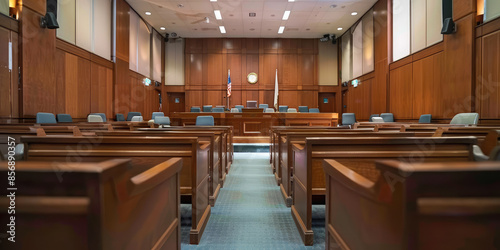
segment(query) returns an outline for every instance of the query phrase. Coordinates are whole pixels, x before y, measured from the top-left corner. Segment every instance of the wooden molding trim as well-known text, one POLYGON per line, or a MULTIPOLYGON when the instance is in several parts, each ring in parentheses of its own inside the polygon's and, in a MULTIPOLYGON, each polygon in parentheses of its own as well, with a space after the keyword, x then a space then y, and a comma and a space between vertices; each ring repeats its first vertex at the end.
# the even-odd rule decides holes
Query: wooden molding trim
POLYGON ((79 47, 65 41, 61 39, 57 38, 56 41, 56 48, 75 55, 85 59, 90 60, 91 58, 91 53, 79 47))
POLYGON ((413 62, 412 57, 411 55, 410 55, 406 57, 390 64, 389 67, 391 71, 400 67, 404 66, 413 62))
POLYGON ((167 93, 168 92, 185 92, 185 86, 183 85, 164 85, 164 87, 167 93))
POLYGON ((412 56, 413 62, 417 61, 437 53, 444 51, 444 40, 440 42, 427 48, 413 54, 412 56))
POLYGON ((478 38, 489 34, 500 30, 500 17, 498 18, 497 18, 488 22, 476 27, 476 38, 478 38))
POLYGON ((113 69, 113 62, 109 60, 92 53, 91 54, 91 61, 96 63, 102 66, 106 67, 110 69, 113 69))
POLYGON ((19 21, 10 17, 0 14, 0 27, 2 27, 14 32, 19 33, 19 21))

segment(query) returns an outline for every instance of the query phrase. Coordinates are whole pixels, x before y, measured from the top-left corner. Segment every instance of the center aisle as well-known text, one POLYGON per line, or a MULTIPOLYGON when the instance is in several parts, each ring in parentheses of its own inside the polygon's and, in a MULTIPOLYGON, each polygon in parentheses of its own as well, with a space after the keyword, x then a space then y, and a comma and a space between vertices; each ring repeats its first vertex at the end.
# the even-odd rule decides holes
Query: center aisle
MULTIPOLYGON (((269 153, 234 153, 234 161, 215 205, 212 209, 211 216, 199 245, 189 245, 189 225, 182 224, 182 249, 295 249, 325 249, 324 238, 324 206, 320 207, 322 217, 319 221, 318 230, 315 230, 314 246, 306 248, 303 244, 292 217, 290 208, 286 207, 273 175, 269 162, 269 153)), ((182 217, 189 216, 191 211, 186 211, 183 206, 182 217)))

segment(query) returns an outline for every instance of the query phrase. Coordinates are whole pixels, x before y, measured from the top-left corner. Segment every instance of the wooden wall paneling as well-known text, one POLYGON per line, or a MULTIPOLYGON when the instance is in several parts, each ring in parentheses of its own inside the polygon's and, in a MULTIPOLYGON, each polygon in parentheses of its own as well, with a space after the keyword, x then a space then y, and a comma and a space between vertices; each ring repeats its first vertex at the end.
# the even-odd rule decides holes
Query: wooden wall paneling
POLYGON ((242 101, 244 101, 243 105, 246 107, 246 101, 250 100, 254 100, 259 102, 257 103, 260 104, 259 99, 259 91, 257 90, 247 90, 246 93, 246 99, 242 101))
POLYGON ((129 37, 130 15, 129 17, 130 8, 128 4, 123 0, 116 0, 116 57, 120 59, 129 62, 129 37))
POLYGON ((20 118, 20 112, 19 108, 22 107, 22 99, 20 99, 20 94, 19 90, 20 86, 19 73, 19 55, 20 57, 19 48, 19 35, 15 32, 11 32, 12 49, 13 59, 12 64, 13 68, 11 74, 11 103, 12 107, 11 118, 20 118))
POLYGON ((223 43, 222 39, 218 38, 205 38, 207 39, 203 39, 203 53, 214 54, 218 54, 222 53, 223 43))
POLYGON ((222 49, 223 53, 234 54, 241 54, 242 52, 242 43, 243 39, 241 38, 224 38, 222 42, 222 49))
MULTIPOLYGON (((298 62, 299 58, 302 59, 301 55, 299 56, 296 54, 280 54, 279 57, 278 75, 278 79, 279 85, 284 86, 295 86, 299 85, 299 68, 303 64, 298 62)), ((265 55, 264 62, 272 64, 268 66, 265 64, 264 67, 268 67, 270 70, 273 62, 272 59, 269 55, 265 55)), ((268 83, 266 78, 266 83, 274 86, 275 80, 275 70, 272 73, 272 80, 268 83)), ((266 77, 269 77, 267 74, 266 77)))
POLYGON ((107 68, 96 63, 92 62, 91 65, 91 109, 90 113, 105 113, 107 117, 111 118, 113 115, 112 109, 113 105, 113 73, 111 69, 107 68))
POLYGON ((432 114, 434 119, 435 118, 439 119, 443 117, 446 107, 442 101, 442 97, 446 94, 447 90, 443 87, 442 83, 444 77, 442 73, 444 65, 444 52, 438 53, 413 63, 413 98, 414 102, 412 119, 419 119, 420 115, 425 114, 432 114))
POLYGON ((260 89, 259 94, 258 104, 268 104, 269 108, 273 108, 274 104, 274 90, 261 90, 260 89))
POLYGON ((482 74, 479 85, 480 95, 477 96, 478 100, 481 104, 481 114, 480 118, 489 119, 496 119, 500 118, 500 31, 487 35, 482 38, 482 74))
POLYGON ((130 108, 131 102, 131 87, 132 85, 130 79, 129 72, 128 74, 129 69, 129 65, 128 61, 120 60, 122 59, 117 59, 115 63, 114 72, 114 76, 115 80, 114 85, 114 110, 115 114, 120 113, 125 115, 132 110, 130 108), (120 74, 117 72, 127 72, 120 74))
POLYGON ((316 91, 301 91, 297 92, 300 94, 300 99, 299 106, 307 106, 310 108, 317 108, 318 106, 318 92, 316 91))
POLYGON ((184 39, 185 41, 185 52, 188 54, 199 54, 203 53, 203 41, 206 39, 184 39))
MULTIPOLYGON (((232 88, 237 85, 241 86, 243 82, 243 79, 247 79, 245 74, 245 78, 243 78, 242 69, 242 58, 243 58, 242 54, 227 54, 227 69, 229 69, 231 74, 231 78, 232 88)), ((222 69, 225 73, 226 76, 227 74, 226 69, 222 69)), ((224 79, 226 83, 227 83, 227 79, 224 79)))
POLYGON ((477 8, 476 0, 453 0, 453 17, 454 21, 455 21, 467 15, 472 13, 476 14, 476 6, 477 8))
POLYGON ((43 16, 28 8, 23 8, 22 13, 21 25, 22 45, 22 57, 23 105, 23 116, 26 118, 34 118, 37 112, 55 112, 56 99, 55 80, 55 54, 56 50, 55 45, 56 38, 54 30, 40 28, 40 18, 43 16))
MULTIPOLYGON (((258 72, 259 78, 258 85, 274 85, 275 81, 276 68, 277 70, 278 68, 278 54, 262 54, 260 55, 259 64, 259 74, 258 72)), ((283 71, 282 73, 278 72, 279 78, 280 80, 278 81, 284 85, 291 84, 293 83, 286 83, 283 79, 283 71)), ((292 63, 293 66, 293 62, 289 62, 292 63)))
POLYGON ((298 53, 301 54, 318 54, 318 46, 317 39, 298 39, 298 53))
POLYGON ((471 112, 473 96, 472 90, 473 70, 472 66, 474 62, 473 55, 475 34, 474 30, 475 26, 475 15, 471 14, 455 22, 460 28, 454 35, 448 35, 444 37, 444 55, 446 64, 443 72, 446 76, 443 80, 443 86, 448 93, 442 97, 445 101, 443 104, 447 109, 443 115, 443 118, 452 118, 455 114, 463 112, 471 112))
POLYGON ((299 43, 299 39, 287 38, 289 39, 279 39, 279 44, 278 53, 283 54, 296 54, 298 53, 299 43))
POLYGON ((260 41, 260 39, 256 38, 247 38, 242 41, 243 49, 243 53, 252 54, 258 54, 260 51, 261 46, 260 41))
MULTIPOLYGON (((297 84, 302 86, 307 85, 318 85, 317 76, 317 55, 311 54, 300 54, 298 57, 297 77, 300 82, 297 84)), ((286 73, 288 72, 283 72, 286 73)))
POLYGON ((226 92, 223 90, 204 90, 203 93, 203 101, 204 105, 211 105, 215 107, 217 105, 226 105, 225 100, 226 92))
POLYGON ((232 93, 232 94, 229 101, 229 108, 234 107, 236 105, 246 105, 246 101, 245 103, 243 103, 242 98, 242 91, 240 90, 234 90, 233 88, 232 93))
MULTIPOLYGON (((242 69, 245 67, 246 71, 242 73, 242 86, 248 86, 249 84, 247 80, 247 76, 248 74, 253 72, 257 74, 258 76, 258 82, 255 84, 257 85, 263 82, 263 77, 259 67, 260 63, 259 61, 260 59, 258 54, 246 54, 245 66, 242 65, 242 69)), ((242 60, 243 62, 243 57, 242 60)))
POLYGON ((259 47, 259 53, 264 54, 277 54, 280 46, 280 40, 276 38, 270 38, 268 39, 259 39, 260 44, 259 47))
POLYGON ((388 110, 394 114, 395 119, 412 119, 412 114, 413 104, 414 102, 412 92, 413 87, 412 76, 412 64, 406 65, 391 71, 390 74, 390 110, 388 110))
POLYGON ((27 7, 39 14, 44 15, 45 15, 46 11, 46 0, 23 0, 19 2, 22 4, 24 10, 24 7, 27 7))
POLYGON ((204 72, 203 68, 204 64, 203 65, 204 54, 187 54, 186 63, 186 85, 202 85, 203 83, 203 76, 204 72))
POLYGON ((130 12, 130 6, 123 0, 116 0, 116 58, 113 72, 114 82, 113 86, 114 90, 114 96, 113 101, 114 113, 120 113, 126 116, 130 109, 130 105, 131 83, 129 77, 129 40, 130 18, 129 14, 130 12))
POLYGON ((11 35, 11 31, 0 27, 0 50, 2 53, 0 56, 0 89, 3 91, 0 91, 0 117, 11 117, 11 109, 12 105, 11 94, 13 91, 11 87, 11 73, 9 69, 9 54, 4 52, 9 52, 9 44, 11 35))
POLYGON ((130 91, 130 111, 128 112, 140 112, 143 108, 144 92, 143 87, 144 85, 140 83, 138 78, 138 74, 132 71, 129 71, 130 91))
POLYGON ((189 90, 191 91, 186 91, 186 111, 189 111, 192 106, 197 106, 201 107, 204 105, 203 100, 203 91, 201 90, 189 90))
POLYGON ((370 105, 371 101, 371 90, 372 86, 373 78, 361 81, 359 86, 355 88, 351 85, 349 86, 347 106, 347 112, 351 112, 356 114, 356 119, 366 121, 364 120, 368 120, 371 113, 371 109, 370 105))
POLYGON ((279 91, 279 105, 286 105, 290 108, 296 108, 298 111, 299 102, 299 98, 298 91, 279 91))
POLYGON ((58 49, 57 48, 55 57, 56 59, 56 108, 55 112, 58 113, 66 113, 66 84, 65 86, 66 80, 65 81, 66 75, 66 66, 65 68, 66 62, 66 52, 62 50, 58 49))
POLYGON ((90 61, 78 57, 69 53, 65 53, 64 68, 65 103, 65 113, 69 114, 74 118, 86 118, 90 111, 90 92, 91 74, 90 61))
POLYGON ((207 73, 207 79, 203 80, 203 84, 220 86, 220 85, 224 84, 224 81, 227 85, 227 78, 225 81, 223 75, 227 76, 227 71, 225 74, 225 67, 223 67, 223 54, 218 54, 208 53, 210 54, 205 54, 208 61, 208 66, 207 64, 206 70, 202 70, 207 73))
POLYGON ((482 100, 481 96, 482 90, 481 82, 482 74, 482 40, 483 42, 482 37, 481 37, 476 38, 475 46, 476 44, 475 53, 475 93, 474 108, 475 108, 474 112, 480 113, 480 117, 483 117, 482 109, 481 108, 482 100))

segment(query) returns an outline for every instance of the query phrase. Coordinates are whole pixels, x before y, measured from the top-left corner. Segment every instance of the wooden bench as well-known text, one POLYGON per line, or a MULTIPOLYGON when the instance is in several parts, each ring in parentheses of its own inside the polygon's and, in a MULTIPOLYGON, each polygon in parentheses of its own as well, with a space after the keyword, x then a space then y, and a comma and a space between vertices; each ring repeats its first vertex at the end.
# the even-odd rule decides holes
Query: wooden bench
POLYGON ((279 155, 280 163, 278 170, 279 176, 279 183, 281 191, 287 207, 291 207, 292 203, 293 189, 292 191, 293 175, 293 144, 298 144, 305 145, 307 137, 428 137, 432 136, 432 133, 419 133, 397 132, 370 132, 366 130, 349 130, 349 132, 340 132, 336 131, 320 132, 311 132, 307 131, 301 132, 287 132, 281 133, 281 139, 279 155))
POLYGON ((326 179, 326 249, 459 249, 498 249, 500 245, 500 184, 500 162, 449 162, 410 164, 397 161, 383 161, 376 163, 376 168, 380 173, 377 178, 366 178, 338 161, 327 159, 323 163, 326 179))
POLYGON ((32 161, 58 161, 81 162, 94 162, 117 158, 131 159, 133 166, 130 174, 135 175, 147 170, 164 161, 177 157, 183 159, 183 165, 180 178, 181 194, 191 196, 192 212, 192 228, 190 232, 190 244, 198 244, 210 216, 209 191, 209 143, 205 143, 196 137, 113 137, 109 136, 81 137, 41 137, 25 136, 20 139, 25 145, 25 159, 32 161))
POLYGON ((305 245, 312 245, 313 237, 311 211, 313 196, 325 197, 325 177, 322 165, 323 159, 333 159, 368 179, 373 180, 379 178, 380 172, 375 169, 375 160, 392 159, 419 162, 471 161, 473 157, 472 148, 477 143, 477 139, 473 137, 451 137, 447 138, 435 137, 358 137, 354 138, 330 137, 317 138, 307 137, 306 144, 293 144, 294 163, 293 168, 293 197, 292 214, 305 245))
POLYGON ((148 128, 150 129, 142 128, 137 131, 207 131, 216 133, 218 132, 222 132, 222 145, 226 145, 226 147, 223 147, 222 156, 222 168, 225 169, 225 173, 228 174, 231 165, 233 160, 233 128, 230 126, 171 126, 173 127, 155 128, 148 128))
POLYGON ((222 137, 221 133, 213 132, 191 131, 115 131, 109 132, 95 132, 97 136, 113 136, 136 137, 145 137, 149 136, 158 137, 195 137, 200 138, 201 142, 210 144, 209 167, 209 202, 211 206, 215 205, 220 190, 223 186, 226 175, 222 168, 222 153, 223 147, 222 142, 222 137))
MULTIPOLYGON (((1 222, 4 226, 10 223, 11 216, 15 216, 15 244, 6 238, 2 238, 3 249, 101 249, 105 250, 122 249, 180 249, 180 193, 179 176, 183 161, 179 158, 172 158, 154 166, 148 170, 129 171, 138 168, 125 159, 115 159, 97 163, 34 162, 16 162, 15 174, 15 190, 1 189, 0 205, 2 217, 1 222), (15 214, 8 214, 8 207, 12 205, 11 192, 15 192, 15 214), (136 175, 131 172, 141 172, 136 175)), ((7 162, 0 162, 0 175, 6 186, 9 171, 7 162)))

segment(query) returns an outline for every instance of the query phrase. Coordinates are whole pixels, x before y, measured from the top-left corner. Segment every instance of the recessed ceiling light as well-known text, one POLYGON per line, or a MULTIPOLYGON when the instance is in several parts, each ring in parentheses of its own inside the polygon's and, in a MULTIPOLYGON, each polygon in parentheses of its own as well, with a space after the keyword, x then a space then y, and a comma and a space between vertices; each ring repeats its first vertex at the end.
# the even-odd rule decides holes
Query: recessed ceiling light
POLYGON ((354 16, 358 14, 357 12, 352 12, 351 15, 354 16))
POLYGON ((217 2, 217 0, 210 0, 210 2, 217 2))
POLYGON ((163 27, 160 27, 161 30, 165 30, 167 28, 163 27))
POLYGON ((283 20, 288 20, 290 13, 290 11, 288 10, 286 11, 285 11, 283 16, 282 19, 283 20))
POLYGON ((214 10, 214 13, 217 20, 221 20, 222 18, 220 10, 214 10))
POLYGON ((288 2, 295 2, 295 0, 288 0, 288 2))
POLYGON ((336 29, 339 31, 344 30, 342 29, 344 28, 340 27, 336 29))
POLYGON ((223 26, 219 26, 220 32, 224 34, 225 33, 226 33, 225 27, 223 26))
POLYGON ((150 14, 151 16, 151 12, 145 12, 145 14, 149 16, 150 14))
POLYGON ((282 34, 284 32, 285 26, 280 26, 278 32, 278 34, 282 34))

